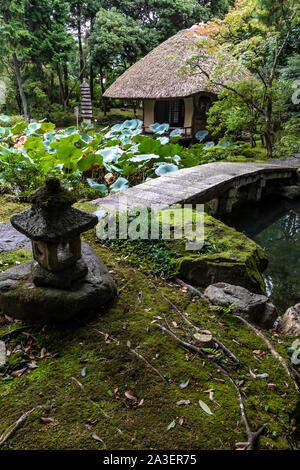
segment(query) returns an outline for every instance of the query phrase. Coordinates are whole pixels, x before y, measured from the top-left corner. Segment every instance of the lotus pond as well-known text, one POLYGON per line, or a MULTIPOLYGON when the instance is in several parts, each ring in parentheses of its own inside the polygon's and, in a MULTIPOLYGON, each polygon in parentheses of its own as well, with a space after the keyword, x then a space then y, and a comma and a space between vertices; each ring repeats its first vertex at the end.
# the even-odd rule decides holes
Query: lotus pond
POLYGON ((264 277, 267 293, 270 297, 278 309, 279 313, 283 314, 287 308, 300 302, 300 200, 290 201, 272 197, 257 205, 252 205, 234 210, 230 218, 230 223, 238 230, 243 232, 249 237, 255 240, 265 251, 269 259, 269 264, 267 269, 264 273, 264 277))
POLYGON ((2 115, 0 119, 0 185, 9 187, 5 191, 25 197, 40 185, 46 176, 60 176, 64 181, 64 185, 73 190, 80 183, 93 191, 92 198, 123 191, 150 178, 155 178, 180 169, 215 161, 227 159, 231 161, 249 161, 249 145, 244 143, 232 144, 224 140, 217 143, 204 141, 208 136, 208 131, 199 131, 195 137, 198 143, 187 148, 180 144, 181 129, 176 129, 169 133, 169 124, 154 124, 150 127, 153 133, 151 137, 143 135, 142 121, 134 119, 97 131, 87 125, 80 128, 72 127, 60 130, 55 129, 55 124, 43 121, 30 123, 20 122, 10 127, 10 117, 2 115))

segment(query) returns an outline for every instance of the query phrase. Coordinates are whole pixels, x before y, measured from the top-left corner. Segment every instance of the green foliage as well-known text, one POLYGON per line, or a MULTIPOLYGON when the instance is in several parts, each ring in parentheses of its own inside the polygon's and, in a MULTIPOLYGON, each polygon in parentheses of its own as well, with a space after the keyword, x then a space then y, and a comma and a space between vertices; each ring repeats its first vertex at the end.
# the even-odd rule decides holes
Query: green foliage
POLYGON ((283 127, 283 135, 279 141, 275 144, 274 154, 278 157, 286 157, 292 154, 300 152, 300 116, 298 115, 291 118, 283 127))
MULTIPOLYGON (((120 238, 112 239, 109 238, 105 240, 105 243, 112 248, 120 252, 124 258, 128 258, 132 264, 139 266, 140 269, 149 271, 166 279, 170 279, 174 278, 175 274, 174 262, 177 257, 176 251, 170 247, 168 241, 161 238, 162 230, 162 224, 160 220, 159 225, 160 240, 130 239, 132 238, 124 239, 120 238)), ((116 229, 118 234, 120 229, 120 224, 124 225, 124 223, 121 219, 125 217, 127 220, 126 222, 127 230, 134 217, 130 212, 127 212, 116 216, 116 229)), ((150 209, 147 215, 147 219, 143 225, 143 231, 147 226, 147 230, 150 235, 151 231, 151 214, 150 209)), ((138 209, 134 211, 134 216, 139 216, 138 209)))

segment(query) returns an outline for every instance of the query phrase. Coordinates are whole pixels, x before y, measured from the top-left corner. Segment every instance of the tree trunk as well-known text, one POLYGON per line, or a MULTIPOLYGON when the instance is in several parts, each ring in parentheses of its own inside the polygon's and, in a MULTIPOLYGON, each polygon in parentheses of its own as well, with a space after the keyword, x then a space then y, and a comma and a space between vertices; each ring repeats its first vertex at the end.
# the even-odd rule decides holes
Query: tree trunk
POLYGON ((23 87, 22 79, 20 71, 19 63, 15 52, 12 57, 14 66, 15 74, 18 85, 18 88, 21 101, 22 102, 23 112, 25 120, 29 120, 28 105, 27 100, 23 87))
POLYGON ((266 146, 269 159, 270 158, 272 158, 273 154, 273 146, 275 141, 274 130, 274 125, 272 122, 272 112, 273 110, 272 101, 268 98, 266 110, 265 121, 266 127, 264 135, 265 135, 266 146))
POLYGON ((69 78, 68 69, 67 65, 64 65, 64 109, 66 112, 67 105, 68 107, 69 85, 69 78))
POLYGON ((81 15, 81 7, 79 1, 77 4, 77 27, 78 39, 79 51, 80 67, 80 71, 84 70, 83 75, 83 78, 86 78, 86 72, 84 69, 85 67, 84 57, 83 53, 82 38, 82 34, 81 15))
POLYGON ((107 115, 106 108, 106 103, 105 98, 103 98, 104 91, 104 86, 103 79, 104 79, 102 67, 100 67, 100 74, 101 92, 101 103, 104 114, 105 117, 107 115))
POLYGON ((266 144, 267 154, 269 158, 272 158, 273 154, 273 148, 272 137, 269 131, 266 131, 264 135, 265 136, 265 140, 266 144))
POLYGON ((91 99, 93 103, 94 95, 94 76, 93 65, 91 62, 90 67, 90 87, 91 99))
POLYGON ((64 91, 64 87, 62 78, 61 67, 59 63, 57 66, 57 70, 59 85, 59 102, 60 104, 64 104, 64 98, 65 94, 64 91))
POLYGON ((50 82, 50 87, 51 89, 49 90, 50 94, 50 100, 51 104, 55 103, 55 99, 54 90, 55 89, 54 82, 54 74, 52 70, 51 69, 50 82))
MULTIPOLYGON (((90 85, 91 99, 93 103, 94 95, 94 72, 92 58, 90 55, 90 85)), ((95 13, 91 13, 90 20, 90 33, 91 35, 94 29, 94 23, 96 16, 96 14, 95 13)))

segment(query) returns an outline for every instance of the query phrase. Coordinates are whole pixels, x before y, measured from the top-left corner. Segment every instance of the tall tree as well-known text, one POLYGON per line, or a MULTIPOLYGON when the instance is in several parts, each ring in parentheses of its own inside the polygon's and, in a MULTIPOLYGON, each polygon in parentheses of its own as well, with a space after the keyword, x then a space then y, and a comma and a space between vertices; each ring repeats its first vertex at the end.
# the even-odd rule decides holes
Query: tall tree
POLYGON ((198 28, 201 62, 196 54, 190 59, 189 64, 193 72, 197 71, 207 77, 210 82, 233 92, 242 98, 257 110, 265 122, 265 138, 268 155, 272 157, 272 150, 275 140, 275 132, 273 116, 273 92, 281 58, 287 46, 294 25, 299 24, 300 18, 300 6, 298 0, 236 0, 235 7, 226 15, 225 19, 198 28), (224 84, 224 80, 231 74, 233 69, 238 73, 240 66, 246 67, 251 73, 255 75, 262 85, 263 91, 260 101, 256 101, 251 98, 242 95, 234 85, 224 84), (214 55, 216 64, 212 73, 208 72, 203 64, 203 58, 207 52, 214 55))
POLYGON ((23 112, 25 119, 29 119, 28 102, 24 90, 21 72, 21 62, 28 59, 28 50, 23 44, 31 40, 31 36, 25 26, 24 16, 25 14, 25 0, 2 0, 0 3, 0 27, 1 31, 0 38, 0 43, 1 55, 7 57, 11 60, 18 87, 19 94, 22 104, 23 112))
POLYGON ((140 22, 131 18, 127 18, 121 13, 114 8, 108 10, 101 8, 97 14, 95 22, 94 30, 89 39, 89 43, 91 48, 91 56, 93 64, 97 65, 100 75, 102 94, 104 91, 104 86, 105 70, 111 67, 122 67, 124 69, 131 65, 140 57, 145 54, 147 45, 146 34, 140 22))
POLYGON ((44 65, 50 65, 52 69, 56 71, 58 77, 60 93, 60 101, 64 104, 68 91, 68 69, 67 65, 74 42, 72 35, 67 30, 67 26, 69 19, 69 2, 62 0, 29 0, 26 2, 25 15, 25 20, 27 27, 30 32, 30 41, 27 45, 31 60, 41 68, 44 65))

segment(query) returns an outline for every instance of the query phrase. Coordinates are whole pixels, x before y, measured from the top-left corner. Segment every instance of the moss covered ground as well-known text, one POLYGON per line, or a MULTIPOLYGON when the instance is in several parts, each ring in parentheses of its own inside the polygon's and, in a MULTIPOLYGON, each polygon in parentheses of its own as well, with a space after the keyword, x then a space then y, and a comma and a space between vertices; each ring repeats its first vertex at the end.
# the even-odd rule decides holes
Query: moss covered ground
MULTIPOLYGON (((254 430, 267 422, 267 431, 259 440, 259 449, 294 449, 297 441, 294 421, 297 413, 298 395, 279 362, 269 353, 264 342, 229 313, 223 313, 212 309, 196 295, 173 283, 140 270, 118 255, 113 249, 103 245, 96 237, 94 231, 89 231, 84 238, 103 259, 118 285, 119 295, 114 303, 99 311, 95 317, 85 316, 59 326, 46 325, 38 327, 12 322, 0 313, 0 338, 5 340, 8 353, 6 367, 0 371, 0 435, 5 434, 23 413, 37 406, 42 406, 32 413, 26 422, 2 449, 234 449, 236 441, 246 441, 245 429, 241 420, 236 387, 207 359, 202 359, 182 348, 179 343, 158 328, 158 323, 172 330, 178 337, 191 342, 194 331, 182 318, 179 311, 187 317, 194 325, 208 329, 238 357, 242 365, 239 370, 223 354, 216 359, 216 351, 211 351, 211 357, 219 361, 238 385, 242 394, 250 426, 254 430), (131 351, 134 350, 145 358, 168 380, 163 379, 131 351), (269 373, 268 379, 253 379, 249 373, 249 368, 255 373, 269 373), (200 399, 210 407, 213 414, 209 415, 199 405, 200 399), (209 399, 208 389, 214 389, 214 402, 209 399), (189 400, 190 404, 178 405, 179 400, 189 400), (7 335, 23 325, 26 329, 7 335), (179 386, 190 379, 185 389, 179 386)), ((294 339, 271 331, 264 333, 290 365, 290 347, 294 339)), ((1 269, 6 269, 13 263, 26 261, 28 254, 21 251, 8 254, 14 258, 7 262, 7 254, 0 254, 1 269)))

